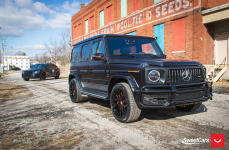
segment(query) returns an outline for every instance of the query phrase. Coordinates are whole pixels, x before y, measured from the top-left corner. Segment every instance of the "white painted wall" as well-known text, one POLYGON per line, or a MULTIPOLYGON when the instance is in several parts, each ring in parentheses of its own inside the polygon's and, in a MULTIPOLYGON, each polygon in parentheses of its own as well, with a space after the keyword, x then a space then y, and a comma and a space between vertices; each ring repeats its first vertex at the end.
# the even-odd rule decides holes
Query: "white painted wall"
POLYGON ((6 56, 8 57, 4 57, 4 62, 5 70, 9 70, 9 65, 11 65, 11 64, 17 67, 21 68, 21 70, 25 70, 30 68, 30 58, 29 60, 28 56, 6 56))

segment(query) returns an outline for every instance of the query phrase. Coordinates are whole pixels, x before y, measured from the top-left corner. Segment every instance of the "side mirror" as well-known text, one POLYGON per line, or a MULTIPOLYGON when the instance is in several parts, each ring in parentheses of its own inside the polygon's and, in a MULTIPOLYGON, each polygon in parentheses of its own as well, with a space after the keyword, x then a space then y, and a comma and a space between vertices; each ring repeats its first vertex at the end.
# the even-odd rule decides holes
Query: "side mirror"
POLYGON ((95 60, 104 60, 104 54, 102 53, 96 53, 92 55, 92 59, 95 60))
POLYGON ((166 58, 168 57, 164 54, 162 55, 166 58))

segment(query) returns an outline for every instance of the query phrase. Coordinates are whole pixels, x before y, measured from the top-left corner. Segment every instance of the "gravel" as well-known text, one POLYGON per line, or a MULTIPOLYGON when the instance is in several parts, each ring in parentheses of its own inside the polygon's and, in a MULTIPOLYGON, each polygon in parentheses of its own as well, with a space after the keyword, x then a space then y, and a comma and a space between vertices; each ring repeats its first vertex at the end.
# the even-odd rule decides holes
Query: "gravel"
POLYGON ((69 97, 68 90, 68 85, 67 78, 63 77, 59 79, 49 78, 43 81, 37 80, 24 81, 21 77, 20 71, 12 71, 5 77, 0 79, 0 83, 7 83, 11 82, 18 85, 22 85, 28 88, 33 93, 33 97, 28 97, 17 99, 6 100, 3 104, 0 104, 0 149, 79 149, 169 149, 207 149, 211 148, 211 134, 225 134, 225 147, 229 147, 229 108, 229 95, 213 93, 213 99, 203 103, 199 109, 191 113, 177 111, 175 108, 151 109, 143 109, 139 119, 135 122, 131 123, 121 123, 115 120, 111 111, 109 101, 105 101, 97 98, 85 98, 82 103, 72 103, 69 97), (195 138, 209 139, 209 142, 194 144, 185 144, 181 142, 185 139, 197 139, 195 138))

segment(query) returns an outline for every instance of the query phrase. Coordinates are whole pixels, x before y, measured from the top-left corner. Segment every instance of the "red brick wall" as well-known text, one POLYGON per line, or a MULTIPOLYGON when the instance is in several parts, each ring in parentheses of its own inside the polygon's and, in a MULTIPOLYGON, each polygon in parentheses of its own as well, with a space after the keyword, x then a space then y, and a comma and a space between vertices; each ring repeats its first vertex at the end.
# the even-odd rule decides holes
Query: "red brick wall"
MULTIPOLYGON (((132 0, 127 0, 127 17, 121 18, 121 4, 120 0, 94 0, 84 7, 85 8, 76 13, 72 18, 72 28, 74 31, 74 27, 81 23, 81 28, 83 36, 78 37, 74 39, 75 36, 73 36, 73 44, 79 41, 98 34, 106 33, 109 31, 115 31, 111 33, 120 34, 125 34, 130 32, 135 31, 137 35, 154 37, 154 26, 159 24, 164 23, 164 53, 167 55, 168 59, 183 59, 196 61, 200 61, 204 64, 208 64, 209 65, 214 63, 214 24, 203 25, 202 22, 201 7, 214 7, 228 3, 229 3, 229 0, 201 0, 201 4, 199 0, 182 0, 182 2, 187 1, 189 2, 189 5, 173 13, 168 14, 168 5, 172 2, 177 0, 173 0, 163 1, 154 5, 154 0, 139 0, 139 11, 133 12, 132 4, 132 0), (172 48, 173 43, 172 42, 172 21, 181 18, 185 18, 185 52, 177 53, 173 53, 172 48), (94 31, 89 30, 89 34, 85 35, 85 20, 90 18, 90 17, 94 16, 94 31), (112 23, 107 26, 107 8, 112 4, 112 23), (161 11, 159 12, 162 14, 163 5, 167 6, 165 9, 167 12, 165 16, 156 17, 156 8, 160 7, 161 11), (100 19, 99 12, 104 9, 104 27, 100 28, 100 19), (141 13, 143 18, 142 17, 141 23, 135 24, 133 27, 132 22, 134 17, 138 19, 141 13), (146 11, 150 11, 152 16, 149 20, 146 16, 146 11)), ((73 35, 75 33, 72 31, 73 35)), ((89 24, 90 27, 90 21, 89 24)))
POLYGON ((229 0, 204 0, 207 1, 207 7, 210 8, 222 5, 229 3, 229 0))

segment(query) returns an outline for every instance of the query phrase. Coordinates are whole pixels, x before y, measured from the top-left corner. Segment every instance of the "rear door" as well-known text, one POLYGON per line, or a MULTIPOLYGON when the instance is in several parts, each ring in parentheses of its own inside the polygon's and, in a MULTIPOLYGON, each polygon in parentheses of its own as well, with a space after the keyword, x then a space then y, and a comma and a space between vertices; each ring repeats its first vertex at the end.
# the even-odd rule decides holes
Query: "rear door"
POLYGON ((46 67, 46 77, 50 77, 51 76, 53 67, 52 68, 51 64, 47 64, 46 67))
POLYGON ((51 76, 54 76, 52 77, 56 76, 56 72, 58 71, 57 66, 55 64, 51 64, 52 67, 51 76))
POLYGON ((88 86, 90 76, 89 75, 89 61, 90 55, 89 51, 91 51, 91 47, 90 43, 85 43, 87 44, 83 44, 81 48, 79 61, 78 64, 79 75, 81 79, 82 86, 85 88, 90 88, 89 85, 88 86))

